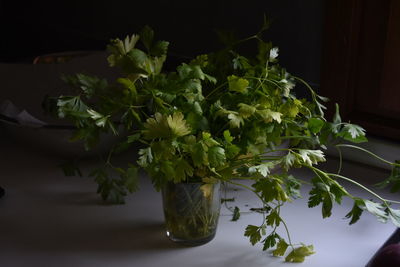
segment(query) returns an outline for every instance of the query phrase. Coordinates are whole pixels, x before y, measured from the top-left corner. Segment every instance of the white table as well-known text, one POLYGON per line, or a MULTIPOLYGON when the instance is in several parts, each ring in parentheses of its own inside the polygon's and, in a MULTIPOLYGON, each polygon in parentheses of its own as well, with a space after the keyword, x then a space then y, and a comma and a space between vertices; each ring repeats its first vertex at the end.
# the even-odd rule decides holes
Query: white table
MULTIPOLYGON (((164 235, 162 207, 160 194, 154 191, 147 179, 143 179, 140 191, 128 197, 126 205, 119 206, 103 205, 95 192, 97 187, 90 178, 72 177, 65 177, 57 166, 59 158, 40 155, 33 151, 19 147, 3 139, 0 148, 0 185, 6 189, 6 197, 0 200, 0 267, 42 267, 51 266, 60 267, 145 266, 232 267, 267 267, 289 266, 326 267, 360 267, 365 265, 375 252, 396 228, 391 224, 382 224, 366 213, 356 225, 348 226, 348 220, 343 219, 353 203, 346 200, 343 205, 334 209, 333 216, 325 220, 321 218, 320 207, 312 209, 307 208, 305 198, 286 205, 282 212, 287 221, 294 241, 314 245, 317 253, 301 264, 285 263, 282 258, 276 258, 261 250, 260 246, 252 247, 243 233, 247 224, 257 224, 261 222, 260 214, 243 214, 238 222, 231 222, 227 210, 223 207, 216 238, 208 244, 198 247, 180 247, 169 241, 164 235)), ((347 164, 343 167, 352 174, 373 182, 373 178, 384 178, 387 173, 366 167, 347 164)), ((243 211, 249 208, 259 206, 253 196, 244 191, 232 191, 228 195, 237 199, 233 205, 238 205, 243 211)), ((310 173, 297 170, 296 175, 304 176, 310 173)))

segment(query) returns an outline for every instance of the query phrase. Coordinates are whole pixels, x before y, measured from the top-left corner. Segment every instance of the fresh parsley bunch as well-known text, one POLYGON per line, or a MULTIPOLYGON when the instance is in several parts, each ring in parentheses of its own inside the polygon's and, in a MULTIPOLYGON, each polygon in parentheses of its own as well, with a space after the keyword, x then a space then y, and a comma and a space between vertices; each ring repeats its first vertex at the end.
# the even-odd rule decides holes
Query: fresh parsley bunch
MULTIPOLYGON (((338 107, 331 123, 324 116, 326 98, 318 95, 305 81, 287 72, 278 62, 278 48, 262 39, 263 32, 268 28, 268 20, 258 33, 246 39, 229 43, 223 51, 198 56, 190 61, 181 63, 174 71, 164 71, 163 65, 167 58, 168 41, 154 41, 154 32, 146 26, 139 35, 133 35, 123 40, 115 39, 108 46, 110 66, 120 69, 120 77, 110 83, 104 79, 82 74, 78 74, 64 78, 67 83, 77 90, 74 96, 61 96, 56 99, 58 117, 72 119, 77 129, 71 140, 83 140, 87 150, 99 143, 100 133, 107 132, 121 136, 122 140, 112 147, 103 165, 90 173, 98 184, 98 191, 105 200, 123 204, 125 194, 138 190, 138 171, 143 168, 149 175, 156 189, 161 189, 166 182, 204 182, 203 190, 207 190, 207 185, 218 181, 243 187, 253 192, 262 202, 263 222, 259 225, 248 225, 244 233, 253 245, 259 242, 263 243, 263 251, 274 247, 273 256, 283 256, 290 249, 285 259, 290 262, 302 262, 305 257, 314 253, 312 245, 296 245, 291 241, 288 228, 280 214, 280 207, 286 202, 300 197, 300 187, 304 182, 289 173, 291 168, 310 168, 314 173, 308 207, 322 206, 322 217, 329 217, 334 203, 340 204, 344 196, 354 200, 354 205, 347 215, 351 224, 356 222, 364 210, 374 214, 381 221, 391 220, 400 227, 400 211, 390 207, 393 202, 382 198, 358 183, 337 173, 328 173, 315 167, 320 162, 325 161, 324 148, 333 143, 339 148, 344 147, 361 148, 336 142, 343 140, 357 143, 366 141, 365 132, 361 127, 341 120, 338 107), (136 154, 137 160, 124 167, 115 166, 112 161, 112 155, 126 150, 134 144, 140 144, 140 149, 128 151, 136 154), (349 181, 365 189, 377 198, 379 202, 362 199, 352 195, 340 184, 339 180, 349 181), (258 45, 258 53, 251 57, 245 57, 238 52, 241 43, 253 41, 258 45), (309 99, 298 99, 293 90, 297 82, 309 89, 309 99), (243 185, 240 179, 253 180, 252 186, 243 185), (278 234, 277 229, 282 226, 287 233, 285 237, 278 234), (282 151, 280 156, 271 152, 282 151)), ((389 183, 398 183, 398 172, 394 172, 389 183)), ((235 207, 234 218, 239 218, 239 210, 235 207)), ((388 163, 398 167, 398 163, 388 163)))

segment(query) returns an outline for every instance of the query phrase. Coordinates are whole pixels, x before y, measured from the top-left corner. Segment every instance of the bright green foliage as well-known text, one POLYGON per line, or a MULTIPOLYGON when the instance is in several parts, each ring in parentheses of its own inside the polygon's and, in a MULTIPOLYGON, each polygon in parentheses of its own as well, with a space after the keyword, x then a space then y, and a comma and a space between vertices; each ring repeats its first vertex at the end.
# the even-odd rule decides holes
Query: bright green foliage
POLYGON ((270 226, 279 226, 281 222, 281 218, 278 212, 274 209, 266 218, 266 224, 270 226))
POLYGON ((263 249, 264 251, 275 246, 277 244, 277 240, 280 240, 280 236, 274 232, 269 235, 262 241, 261 241, 263 244, 263 249))
POLYGON ((252 186, 255 190, 255 192, 259 192, 262 198, 266 203, 270 202, 274 200, 280 201, 284 201, 288 200, 288 197, 283 187, 282 186, 283 181, 281 180, 279 176, 273 175, 272 175, 267 178, 261 179, 259 180, 254 184, 252 186))
POLYGON ((286 256, 285 261, 290 262, 302 262, 304 261, 306 256, 309 256, 315 253, 312 245, 308 246, 302 245, 303 246, 294 249, 286 256))
POLYGON ((156 113, 154 118, 149 118, 144 125, 145 129, 144 134, 147 139, 168 138, 174 138, 184 136, 190 133, 190 129, 183 117, 183 113, 175 113, 171 115, 166 116, 159 113, 156 113))
POLYGON ((250 241, 251 244, 254 245, 260 241, 261 239, 261 227, 260 227, 253 225, 248 225, 245 230, 245 231, 244 235, 248 237, 249 237, 250 241))
POLYGON ((222 147, 214 146, 208 149, 208 157, 210 165, 217 167, 224 165, 226 158, 225 154, 225 150, 222 147))
POLYGON ((311 165, 316 164, 319 162, 324 162, 325 160, 325 158, 323 152, 320 150, 312 150, 300 149, 297 155, 303 163, 307 165, 311 165))
POLYGON ((365 130, 361 127, 357 125, 351 124, 346 124, 341 130, 338 134, 338 136, 344 138, 344 139, 352 142, 359 143, 367 141, 366 137, 365 136, 365 130))
POLYGON ((357 198, 355 199, 354 200, 354 204, 352 209, 345 217, 350 219, 349 225, 356 223, 360 218, 363 212, 363 209, 360 207, 363 207, 363 200, 358 198, 357 198))
POLYGON ((276 248, 273 252, 273 255, 276 256, 283 256, 285 253, 289 245, 289 244, 286 243, 285 240, 281 239, 278 243, 276 248))
POLYGON ((386 222, 388 218, 388 215, 385 206, 379 203, 374 202, 369 200, 364 200, 364 208, 369 212, 374 215, 382 222, 386 222))
POLYGON ((316 133, 320 132, 325 123, 321 119, 317 118, 310 118, 308 122, 308 127, 312 133, 316 134, 316 133))
POLYGON ((234 75, 232 75, 227 77, 230 91, 238 92, 244 94, 245 94, 249 91, 248 90, 249 81, 243 78, 238 77, 234 75))
POLYGON ((331 212, 334 202, 341 204, 341 201, 344 196, 348 196, 349 194, 345 189, 334 180, 328 176, 317 173, 318 176, 312 179, 313 187, 310 192, 310 195, 308 203, 309 208, 317 206, 322 203, 322 214, 323 218, 331 217, 331 212))
MULTIPOLYGON (((359 126, 342 121, 338 107, 331 123, 324 116, 326 98, 319 95, 303 80, 292 75, 279 65, 278 48, 262 40, 263 33, 268 27, 269 23, 266 18, 260 31, 246 40, 257 42, 258 48, 254 56, 246 57, 238 53, 238 47, 244 40, 235 41, 232 35, 224 35, 224 39, 229 45, 228 49, 199 56, 181 63, 168 71, 162 69, 167 56, 169 42, 156 40, 153 30, 147 26, 137 35, 128 36, 123 40, 113 39, 107 48, 109 55, 107 59, 111 67, 117 67, 121 72, 116 81, 109 81, 93 76, 81 74, 63 77, 77 94, 48 100, 49 108, 60 117, 72 120, 77 129, 71 141, 83 140, 86 150, 98 145, 101 134, 110 133, 121 136, 105 158, 103 165, 90 173, 98 184, 98 192, 104 200, 115 203, 123 203, 125 195, 138 189, 138 174, 140 169, 145 170, 150 177, 155 188, 160 191, 167 182, 201 182, 204 195, 209 194, 209 185, 218 181, 237 184, 239 178, 253 180, 252 188, 242 185, 253 192, 261 201, 261 208, 252 209, 264 214, 261 225, 249 225, 244 232, 254 246, 259 241, 265 250, 276 247, 271 253, 276 256, 283 256, 289 247, 294 248, 285 259, 290 262, 302 262, 306 256, 313 254, 313 247, 303 245, 299 247, 277 234, 277 229, 286 224, 280 213, 280 207, 286 202, 301 197, 300 192, 303 181, 289 174, 291 169, 305 167, 314 172, 316 177, 312 180, 308 207, 322 206, 322 217, 330 217, 334 203, 340 204, 344 196, 354 199, 354 206, 346 216, 351 224, 356 222, 364 211, 368 211, 382 221, 391 220, 395 225, 400 226, 400 211, 392 208, 390 201, 383 199, 376 202, 355 197, 350 194, 338 183, 338 179, 349 179, 338 174, 328 173, 317 168, 318 163, 325 161, 324 149, 329 145, 341 140, 357 143, 366 141, 365 130, 359 126), (113 155, 122 151, 132 153, 137 162, 123 167, 113 166, 113 155), (299 82, 309 89, 310 99, 297 99, 294 86, 299 82), (141 148, 129 150, 138 144, 141 148)), ((400 191, 400 164, 396 163, 390 177, 380 185, 393 185, 393 191, 400 191)), ((66 174, 80 174, 79 168, 65 168, 66 174)), ((239 219, 241 211, 235 206, 232 221, 239 219)))

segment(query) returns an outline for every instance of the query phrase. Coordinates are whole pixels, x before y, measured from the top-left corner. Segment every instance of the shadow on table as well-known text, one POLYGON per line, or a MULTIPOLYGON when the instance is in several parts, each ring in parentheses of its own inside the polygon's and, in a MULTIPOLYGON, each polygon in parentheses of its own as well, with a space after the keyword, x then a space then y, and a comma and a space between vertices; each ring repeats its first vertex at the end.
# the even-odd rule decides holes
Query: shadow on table
POLYGON ((127 222, 123 224, 117 223, 94 225, 83 224, 81 225, 52 225, 46 228, 38 226, 30 226, 31 229, 20 229, 18 223, 12 225, 9 223, 8 225, 3 222, 2 229, 0 229, 0 236, 2 236, 2 241, 0 244, 0 251, 4 252, 11 251, 28 251, 33 252, 37 251, 53 253, 54 252, 112 252, 173 250, 186 248, 173 243, 165 235, 163 223, 155 222, 142 222, 144 223, 127 222))

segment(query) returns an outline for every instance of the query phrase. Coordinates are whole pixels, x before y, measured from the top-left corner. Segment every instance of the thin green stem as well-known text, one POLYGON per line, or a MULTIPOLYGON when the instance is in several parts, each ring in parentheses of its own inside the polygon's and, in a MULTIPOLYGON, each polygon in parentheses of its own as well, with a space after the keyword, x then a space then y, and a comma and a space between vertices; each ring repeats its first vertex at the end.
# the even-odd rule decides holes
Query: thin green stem
POLYGON ((279 208, 279 213, 278 211, 279 216, 281 219, 281 221, 285 229, 287 236, 289 244, 292 248, 293 249, 294 249, 294 245, 292 243, 290 233, 287 225, 285 221, 281 218, 280 213, 280 206, 279 208))
POLYGON ((339 165, 337 173, 340 174, 340 173, 342 169, 342 163, 343 161, 341 149, 339 147, 335 146, 339 154, 339 165))
POLYGON ((206 96, 205 97, 204 99, 208 99, 208 97, 215 93, 217 91, 228 83, 229 82, 225 82, 219 86, 215 88, 206 96))
POLYGON ((369 189, 363 185, 347 177, 337 174, 329 173, 325 173, 329 176, 331 176, 339 178, 345 180, 358 186, 372 195, 383 202, 387 205, 388 202, 398 204, 400 204, 400 202, 398 201, 397 201, 386 199, 382 197, 376 193, 369 189))
POLYGON ((399 166, 400 168, 400 164, 388 161, 368 150, 360 147, 358 146, 347 144, 337 144, 336 147, 344 147, 356 149, 362 151, 366 153, 383 162, 393 166, 399 166))

